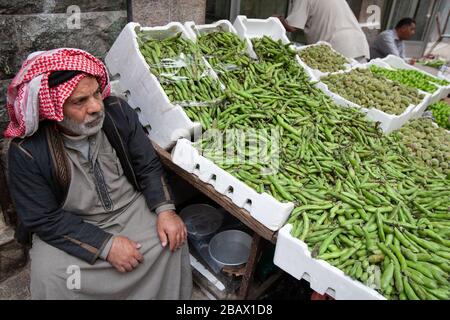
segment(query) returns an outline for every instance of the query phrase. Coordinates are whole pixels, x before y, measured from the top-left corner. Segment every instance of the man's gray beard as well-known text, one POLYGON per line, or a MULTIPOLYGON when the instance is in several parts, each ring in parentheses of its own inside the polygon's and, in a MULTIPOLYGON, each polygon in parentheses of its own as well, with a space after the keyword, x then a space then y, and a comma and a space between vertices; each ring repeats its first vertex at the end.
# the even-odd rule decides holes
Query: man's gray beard
POLYGON ((104 111, 100 111, 94 116, 90 116, 85 122, 79 123, 68 117, 64 117, 64 119, 60 122, 58 124, 67 131, 73 134, 81 136, 90 136, 96 134, 102 127, 105 115, 104 111), (100 119, 100 122, 94 126, 89 125, 93 122, 95 122, 100 119))

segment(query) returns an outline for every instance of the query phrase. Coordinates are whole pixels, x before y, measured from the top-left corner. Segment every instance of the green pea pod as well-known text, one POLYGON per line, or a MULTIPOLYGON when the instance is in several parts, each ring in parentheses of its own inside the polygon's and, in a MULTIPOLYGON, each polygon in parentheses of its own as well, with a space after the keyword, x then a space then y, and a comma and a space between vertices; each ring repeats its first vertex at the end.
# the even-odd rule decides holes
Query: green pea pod
POLYGON ((382 290, 386 290, 393 277, 394 273, 394 263, 391 261, 387 267, 384 271, 381 278, 381 286, 382 290))
POLYGON ((331 233, 331 235, 327 238, 326 238, 320 247, 319 251, 319 255, 320 255, 326 252, 327 249, 329 244, 333 241, 335 237, 339 235, 343 230, 340 228, 337 229, 331 233))
POLYGON ((378 212, 376 213, 377 219, 377 224, 379 237, 381 241, 385 242, 386 240, 386 239, 383 228, 383 221, 380 212, 378 212))
POLYGON ((407 263, 404 257, 401 253, 400 251, 395 245, 391 244, 389 247, 395 255, 397 258, 400 264, 402 271, 406 270, 407 268, 407 263))
POLYGON ((309 230, 309 220, 308 216, 306 212, 304 212, 302 213, 304 225, 302 235, 301 233, 300 240, 304 241, 306 238, 308 234, 309 230))
POLYGON ((404 291, 409 300, 414 300, 420 300, 420 299, 416 294, 410 284, 407 277, 405 276, 404 275, 403 280, 405 291, 404 291))
POLYGON ((396 257, 384 244, 385 243, 378 243, 378 246, 383 253, 385 254, 393 261, 394 265, 394 274, 395 286, 399 292, 403 292, 403 284, 401 272, 401 268, 397 258, 396 257))
POLYGON ((385 257, 385 255, 383 254, 374 254, 376 255, 372 255, 368 257, 368 259, 369 263, 373 264, 377 264, 383 261, 384 261, 385 257))

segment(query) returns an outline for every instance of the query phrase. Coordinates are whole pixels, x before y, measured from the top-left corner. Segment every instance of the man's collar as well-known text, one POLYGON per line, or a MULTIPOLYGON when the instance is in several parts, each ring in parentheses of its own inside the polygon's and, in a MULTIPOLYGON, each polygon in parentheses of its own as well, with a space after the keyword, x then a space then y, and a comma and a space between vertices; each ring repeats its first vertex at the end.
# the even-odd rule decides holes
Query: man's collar
POLYGON ((393 29, 394 37, 394 39, 400 41, 400 38, 399 37, 396 29, 393 29))

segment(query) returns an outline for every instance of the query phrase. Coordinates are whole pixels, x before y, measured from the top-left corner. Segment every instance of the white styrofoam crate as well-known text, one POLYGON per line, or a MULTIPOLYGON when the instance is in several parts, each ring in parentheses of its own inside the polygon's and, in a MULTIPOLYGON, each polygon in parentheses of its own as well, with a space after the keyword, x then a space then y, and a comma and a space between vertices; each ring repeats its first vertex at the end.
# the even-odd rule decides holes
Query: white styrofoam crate
POLYGON ((264 36, 268 36, 275 40, 281 40, 283 44, 290 43, 290 42, 286 35, 286 31, 284 27, 278 18, 272 17, 265 19, 260 19, 248 18, 243 15, 238 15, 233 25, 238 35, 247 41, 248 47, 252 49, 254 56, 253 54, 252 58, 256 59, 257 57, 253 50, 253 46, 251 42, 251 38, 260 38, 264 36))
MULTIPOLYGON (((399 57, 393 55, 389 55, 381 60, 388 64, 393 68, 398 69, 406 69, 415 70, 437 79, 442 80, 443 79, 436 76, 418 68, 405 62, 404 60, 399 57)), ((450 92, 450 84, 446 86, 439 86, 441 87, 440 94, 437 101, 447 97, 450 92)), ((450 80, 447 79, 447 81, 450 81, 450 80)))
MULTIPOLYGON (((387 134, 402 127, 405 123, 415 115, 415 110, 424 109, 429 105, 430 98, 430 94, 423 94, 425 95, 421 103, 417 105, 409 105, 401 115, 395 115, 389 114, 374 108, 366 108, 358 105, 331 91, 326 84, 322 82, 317 82, 316 87, 321 89, 324 93, 332 98, 335 102, 337 104, 341 106, 352 107, 359 109, 365 113, 368 119, 381 123, 380 127, 385 134, 387 134)), ((355 68, 367 68, 368 64, 354 66, 352 69, 345 71, 340 71, 333 74, 349 72, 355 68)))
POLYGON ((185 139, 179 139, 172 151, 172 161, 179 166, 188 172, 198 176, 200 180, 213 186, 215 190, 229 198, 233 203, 249 212, 251 216, 271 230, 276 231, 284 225, 294 207, 294 203, 281 203, 270 195, 266 193, 259 193, 215 164, 213 162, 199 154, 198 150, 193 147, 191 142, 185 139))
MULTIPOLYGON (((255 59, 259 58, 254 51, 252 42, 251 41, 252 38, 261 38, 266 35, 276 41, 281 40, 282 44, 287 44, 291 43, 286 34, 286 30, 278 18, 272 17, 265 19, 250 19, 245 16, 241 15, 236 17, 236 19, 233 25, 238 35, 246 41, 247 45, 251 52, 250 56, 255 59)), ((314 82, 318 81, 318 78, 306 64, 296 54, 295 59, 305 71, 308 76, 309 80, 314 82)), ((296 50, 295 44, 292 44, 292 49, 296 50)))
MULTIPOLYGON (((185 28, 190 35, 191 39, 195 42, 198 36, 203 35, 201 34, 217 31, 225 31, 233 33, 237 35, 238 34, 236 30, 229 20, 219 20, 219 21, 209 24, 196 25, 194 21, 189 21, 184 24, 185 28)), ((256 55, 251 47, 249 47, 247 41, 247 54, 251 57, 256 57, 256 55)))
MULTIPOLYGON (((142 124, 150 129, 149 137, 164 149, 171 148, 180 137, 189 138, 197 132, 201 131, 201 124, 190 120, 181 106, 172 104, 157 79, 150 71, 149 67, 139 49, 136 37, 135 28, 150 32, 156 38, 163 39, 181 32, 183 38, 190 39, 190 36, 181 23, 172 22, 164 26, 156 27, 142 27, 137 23, 130 22, 124 27, 106 56, 105 63, 113 77, 118 77, 119 85, 122 90, 127 93, 129 104, 137 110, 142 124)), ((203 60, 212 77, 217 80, 217 76, 207 62, 203 60)))
MULTIPOLYGON (((389 55, 382 59, 378 58, 371 61, 366 65, 374 64, 381 67, 393 69, 402 69, 415 70, 437 79, 441 79, 407 63, 401 58, 393 55, 389 55)), ((430 99, 428 101, 428 105, 424 106, 422 104, 421 108, 417 108, 414 110, 412 118, 417 118, 421 116, 428 106, 437 102, 446 97, 450 92, 450 85, 444 86, 438 84, 434 84, 439 88, 433 93, 426 93, 430 95, 430 99)))
MULTIPOLYGON (((298 47, 296 47, 296 51, 299 52, 313 46, 321 45, 325 45, 330 46, 331 50, 345 58, 347 61, 347 63, 343 65, 345 66, 345 70, 348 70, 354 66, 358 66, 359 64, 356 60, 347 58, 335 50, 334 49, 331 45, 331 44, 325 41, 320 41, 314 44, 298 47)), ((329 74, 329 72, 323 72, 317 69, 315 69, 309 66, 301 59, 300 55, 299 54, 299 59, 305 64, 307 68, 309 68, 314 75, 318 78, 325 76, 329 74)))
MULTIPOLYGON (((425 96, 423 103, 419 104, 412 112, 410 119, 420 118, 421 116, 428 106, 440 100, 441 95, 443 90, 441 86, 437 85, 439 89, 434 92, 433 94, 417 89, 419 92, 425 96)), ((372 60, 366 64, 361 67, 369 67, 372 65, 376 65, 376 66, 388 69, 395 70, 395 68, 391 66, 387 63, 381 59, 377 58, 377 59, 372 60)))
POLYGON ((360 282, 355 280, 348 276, 341 270, 331 265, 327 261, 312 258, 311 254, 306 244, 302 241, 296 238, 292 237, 290 233, 292 228, 292 224, 288 224, 279 230, 275 250, 274 263, 279 267, 297 279, 304 279, 309 282, 312 289, 320 294, 327 294, 337 300, 386 300, 385 297, 373 289, 360 282))

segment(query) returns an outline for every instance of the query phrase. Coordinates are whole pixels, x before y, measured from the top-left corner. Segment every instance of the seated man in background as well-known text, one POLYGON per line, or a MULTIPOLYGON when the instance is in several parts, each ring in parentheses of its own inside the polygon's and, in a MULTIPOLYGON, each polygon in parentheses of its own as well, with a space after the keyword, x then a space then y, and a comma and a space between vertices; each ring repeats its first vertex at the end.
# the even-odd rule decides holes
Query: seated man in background
POLYGON ((10 145, 7 154, 7 174, 11 195, 20 221, 17 231, 17 236, 32 234, 31 263, 31 299, 189 299, 191 295, 192 281, 185 225, 176 213, 163 168, 153 147, 140 124, 136 113, 125 101, 109 95, 110 89, 108 74, 103 63, 85 51, 74 49, 57 49, 31 54, 9 86, 7 104, 10 122, 4 134, 10 145), (69 278, 78 269, 77 279, 69 278))
POLYGON ((370 48, 370 54, 372 59, 379 58, 383 58, 391 54, 405 59, 405 52, 404 41, 410 39, 414 36, 416 28, 415 20, 411 18, 404 18, 399 21, 394 29, 386 30, 380 33, 375 39, 373 43, 370 48))
POLYGON ((287 18, 278 17, 288 32, 294 32, 300 29, 304 30, 308 44, 313 44, 319 41, 327 41, 337 51, 348 58, 354 59, 360 62, 366 62, 370 57, 369 46, 366 37, 350 7, 345 0, 295 0, 291 12, 287 18))

